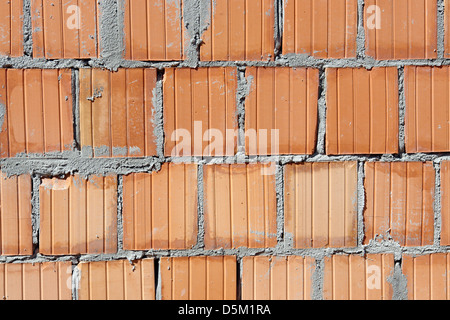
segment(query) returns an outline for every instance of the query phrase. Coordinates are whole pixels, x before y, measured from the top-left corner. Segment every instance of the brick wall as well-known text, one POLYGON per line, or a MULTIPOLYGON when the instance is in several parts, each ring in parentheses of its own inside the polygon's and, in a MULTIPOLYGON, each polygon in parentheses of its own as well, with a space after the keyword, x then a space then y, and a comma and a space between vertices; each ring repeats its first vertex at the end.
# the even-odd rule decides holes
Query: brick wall
POLYGON ((450 2, 446 0, 98 0, 0 0, 0 299, 450 299, 449 257, 450 233, 450 108, 449 33, 450 2))

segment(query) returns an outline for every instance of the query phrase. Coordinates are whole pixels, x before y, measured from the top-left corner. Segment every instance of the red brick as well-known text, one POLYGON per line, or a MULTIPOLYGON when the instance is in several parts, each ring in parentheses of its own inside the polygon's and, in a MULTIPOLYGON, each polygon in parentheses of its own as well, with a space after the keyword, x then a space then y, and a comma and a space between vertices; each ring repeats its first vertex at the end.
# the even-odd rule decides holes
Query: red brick
POLYGON ((450 119, 449 113, 450 101, 449 95, 450 75, 448 66, 438 67, 426 67, 405 66, 405 100, 406 104, 405 117, 405 145, 407 153, 426 152, 445 152, 450 151, 449 135, 450 125, 449 123, 450 119))
POLYGON ((404 0, 367 0, 365 3, 364 22, 366 38, 366 55, 374 58, 378 60, 403 59, 433 59, 437 58, 437 1, 423 0, 416 0, 412 1, 404 0), (376 23, 376 13, 374 5, 379 8, 379 24, 378 29, 376 23))
POLYGON ((40 188, 40 231, 39 252, 46 255, 90 254, 111 253, 117 252, 117 177, 112 175, 104 177, 100 176, 91 176, 86 180, 78 175, 62 179, 43 179, 40 188))
POLYGON ((209 249, 224 248, 236 248, 240 247, 261 248, 274 247, 277 243, 277 236, 275 178, 274 174, 269 174, 271 169, 267 165, 259 164, 241 164, 227 165, 208 165, 204 167, 204 199, 205 231, 205 248, 209 249))
POLYGON ((0 105, 5 106, 5 114, 0 133, 0 157, 14 157, 22 153, 30 154, 68 151, 73 149, 74 136, 73 132, 72 87, 72 76, 70 70, 54 70, 48 69, 44 70, 34 69, 21 70, 17 69, 0 69, 0 94, 0 105))
POLYGON ((357 162, 331 162, 329 163, 318 163, 288 164, 285 168, 285 237, 292 238, 294 248, 346 247, 355 247, 357 243, 357 162))
POLYGON ((369 254, 364 257, 356 255, 334 255, 330 257, 325 257, 324 277, 323 288, 323 296, 324 300, 391 300, 393 296, 393 289, 391 281, 394 271, 394 256, 391 254, 369 254))
POLYGON ((205 61, 266 60, 273 60, 275 43, 274 38, 274 18, 275 14, 274 1, 270 0, 253 1, 239 0, 226 0, 218 1, 210 0, 209 6, 210 10, 209 15, 211 19, 206 19, 208 25, 201 37, 203 42, 200 48, 200 60, 205 61))
POLYGON ((72 300, 72 267, 71 262, 45 262, 43 263, 26 263, 22 264, 18 263, 0 264, 0 299, 5 300, 72 300))
POLYGON ((23 40, 23 0, 0 0, 0 56, 4 55, 14 57, 18 57, 24 55, 23 40))
POLYGON ((310 257, 291 256, 287 257, 273 256, 257 256, 255 257, 244 257, 242 271, 242 288, 241 292, 243 300, 310 300, 312 297, 312 277, 315 270, 315 259, 310 257))
POLYGON ((1 246, 0 255, 33 255, 32 232, 31 212, 32 210, 31 203, 32 185, 31 176, 27 174, 25 175, 7 177, 7 175, 0 172, 0 242, 1 246))
POLYGON ((198 222, 197 215, 197 164, 171 164, 163 164, 159 172, 147 173, 137 173, 124 176, 123 183, 123 246, 125 250, 172 249, 189 249, 197 243, 198 222))
POLYGON ((323 0, 292 0, 288 1, 284 1, 284 21, 282 50, 284 55, 292 53, 309 55, 318 58, 356 58, 357 16, 358 9, 357 4, 357 0, 335 0, 331 1, 323 0))
POLYGON ((84 59, 97 58, 98 54, 98 47, 97 34, 99 10, 97 1, 87 0, 31 0, 31 16, 33 35, 33 58, 59 59, 84 59))
POLYGON ((203 256, 201 257, 187 257, 161 258, 160 265, 161 287, 161 296, 162 300, 236 300, 237 287, 236 286, 237 271, 236 256, 203 256))
POLYGON ((154 259, 144 259, 135 261, 131 263, 127 260, 104 261, 92 262, 83 262, 78 265, 80 272, 80 279, 78 291, 78 300, 155 300, 155 274, 154 259))
POLYGON ((312 154, 315 150, 317 127, 317 111, 319 83, 319 73, 317 69, 294 68, 279 68, 249 67, 246 75, 251 84, 250 92, 245 101, 246 117, 246 153, 250 155, 283 154, 312 154))
POLYGON ((94 69, 80 69, 80 132, 81 148, 93 148, 94 157, 133 157, 156 156, 156 141, 153 133, 154 127, 152 117, 154 110, 152 102, 157 76, 156 69, 140 69, 120 69, 116 72, 110 72, 106 70, 94 69))
POLYGON ((436 253, 434 254, 424 255, 415 257, 404 254, 402 261, 402 270, 407 282, 407 296, 408 300, 450 300, 450 280, 449 276, 450 266, 450 258, 448 253, 436 253))
POLYGON ((371 162, 365 164, 365 178, 366 204, 364 212, 365 236, 365 245, 377 235, 385 236, 387 232, 402 246, 416 246, 433 244, 434 234, 434 212, 433 208, 435 176, 435 171, 431 162, 399 162, 389 163, 371 162))
POLYGON ((361 68, 346 68, 338 69, 330 68, 326 70, 327 90, 326 98, 327 106, 326 133, 326 154, 389 154, 398 152, 398 130, 399 125, 398 114, 398 84, 397 67, 381 67, 368 70, 361 68))
POLYGON ((131 60, 181 60, 185 59, 185 51, 189 44, 189 36, 185 26, 185 22, 182 18, 183 8, 183 0, 125 0, 125 15, 124 19, 125 45, 125 58, 131 60))
POLYGON ((230 67, 220 68, 176 69, 170 68, 165 70, 164 81, 164 103, 165 121, 164 125, 165 135, 165 156, 231 156, 235 154, 237 143, 237 112, 236 101, 237 79, 237 69, 230 67))

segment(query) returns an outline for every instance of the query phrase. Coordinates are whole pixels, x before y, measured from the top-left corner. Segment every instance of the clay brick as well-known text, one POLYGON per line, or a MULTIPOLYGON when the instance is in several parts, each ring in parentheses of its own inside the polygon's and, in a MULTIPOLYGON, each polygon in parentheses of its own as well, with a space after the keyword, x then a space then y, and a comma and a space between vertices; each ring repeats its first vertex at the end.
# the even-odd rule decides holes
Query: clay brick
POLYGON ((165 70, 164 81, 164 103, 165 121, 164 125, 165 135, 165 156, 231 156, 235 154, 237 142, 237 112, 236 101, 237 79, 237 69, 232 67, 220 68, 181 69, 170 68, 165 70))
POLYGON ((47 255, 86 254, 114 253, 117 251, 117 177, 113 175, 107 176, 91 176, 86 180, 78 175, 62 179, 43 179, 39 188, 40 202, 40 230, 39 253, 47 255))
POLYGON ((450 85, 450 74, 448 66, 438 67, 425 67, 405 66, 405 100, 406 104, 405 117, 405 145, 407 153, 426 152, 445 152, 450 151, 449 135, 450 129, 450 118, 449 114, 450 100, 448 89, 450 85))
POLYGON ((433 244, 434 234, 434 212, 433 208, 435 181, 435 173, 432 162, 396 162, 392 163, 368 162, 365 166, 365 178, 366 204, 364 212, 365 238, 364 244, 367 244, 378 235, 386 236, 389 231, 390 236, 402 246, 416 246, 433 244))
POLYGON ((245 101, 246 117, 246 153, 250 155, 283 154, 313 154, 315 149, 317 130, 317 111, 319 83, 319 73, 317 69, 294 68, 279 68, 249 67, 246 75, 251 84, 250 92, 245 101))
POLYGON ((161 258, 160 263, 161 289, 161 296, 162 300, 236 300, 237 286, 236 284, 237 272, 236 256, 203 256, 201 257, 187 257, 161 258))
POLYGON ((327 104, 326 137, 326 154, 386 154, 398 152, 398 130, 399 125, 398 114, 398 84, 397 67, 381 67, 368 70, 361 68, 344 68, 340 69, 330 68, 326 70, 327 90, 326 98, 327 104))
POLYGON ((393 296, 393 290, 391 281, 394 271, 394 255, 390 254, 368 254, 364 257, 356 255, 334 255, 330 257, 324 257, 325 264, 324 269, 323 296, 324 300, 391 300, 393 296))
POLYGON ((116 72, 98 69, 80 69, 80 131, 81 147, 89 153, 93 152, 94 157, 139 157, 156 156, 156 143, 153 131, 154 127, 152 119, 154 108, 152 102, 154 90, 156 86, 157 74, 155 69, 120 69, 116 72))
POLYGON ((74 137, 73 133, 72 86, 72 76, 70 70, 54 70, 48 69, 44 70, 34 69, 21 70, 17 69, 0 69, 0 105, 5 106, 5 113, 0 132, 0 157, 13 157, 24 152, 30 154, 68 151, 73 149, 74 137))
POLYGON ((185 22, 182 17, 183 9, 183 0, 125 0, 124 33, 125 31, 125 59, 134 60, 185 60, 185 53, 190 41, 188 33, 185 27, 185 22))
POLYGON ((274 38, 274 18, 275 14, 274 1, 270 0, 253 1, 239 0, 224 0, 220 1, 206 0, 207 8, 207 16, 202 16, 201 19, 204 23, 205 29, 201 37, 203 41, 200 50, 200 60, 205 61, 266 60, 273 60, 275 43, 274 38))
POLYGON ((204 199, 205 233, 204 241, 206 249, 248 247, 253 248, 261 248, 274 247, 277 243, 275 175, 270 173, 271 168, 267 165, 259 164, 241 164, 225 165, 210 165, 204 166, 204 199))
POLYGON ((442 161, 440 168, 440 175, 441 197, 441 229, 440 244, 444 246, 450 245, 450 161, 442 161))
POLYGON ((92 262, 81 262, 78 266, 80 273, 80 279, 78 291, 78 296, 79 300, 155 300, 155 274, 154 259, 144 259, 135 261, 131 263, 127 260, 104 261, 92 262))
POLYGON ((403 59, 433 59, 437 58, 437 2, 428 0, 416 0, 412 1, 406 0, 367 0, 365 3, 364 22, 366 38, 366 55, 374 58, 378 60, 403 59), (377 17, 379 23, 377 26, 377 17))
POLYGON ((284 55, 292 53, 313 56, 317 58, 356 58, 357 17, 358 7, 357 0, 335 0, 331 1, 323 0, 291 0, 289 1, 284 1, 284 16, 282 50, 284 55))
POLYGON ((72 267, 71 262, 45 262, 43 263, 27 263, 22 264, 18 263, 0 264, 0 299, 5 300, 72 300, 72 267))
POLYGON ((402 270, 407 282, 407 296, 408 300, 450 300, 450 280, 449 276, 450 266, 450 257, 448 253, 436 253, 434 254, 424 255, 415 257, 404 254, 402 261, 402 270))
POLYGON ((0 171, 0 242, 1 246, 0 255, 33 255, 32 233, 31 212, 32 210, 31 205, 32 183, 30 175, 25 175, 6 177, 8 176, 0 171))
POLYGON ((177 164, 171 163, 162 165, 160 171, 151 173, 137 173, 123 176, 123 246, 125 250, 172 249, 188 249, 196 244, 198 227, 197 216, 197 164, 177 164))
POLYGON ((0 56, 5 55, 5 56, 18 57, 24 55, 23 40, 23 0, 0 0, 0 56))
POLYGON ((331 162, 329 163, 314 163, 290 164, 285 166, 285 237, 292 240, 295 248, 345 247, 355 247, 357 243, 357 162, 331 162))
POLYGON ((31 0, 31 16, 33 35, 33 58, 59 59, 86 59, 97 58, 98 54, 98 46, 97 35, 99 11, 97 1, 87 0, 31 0))
POLYGON ((244 257, 242 271, 242 300, 310 300, 312 293, 312 277, 315 270, 315 259, 310 257, 292 256, 286 257, 272 256, 274 257, 264 256, 258 256, 254 257, 244 257))

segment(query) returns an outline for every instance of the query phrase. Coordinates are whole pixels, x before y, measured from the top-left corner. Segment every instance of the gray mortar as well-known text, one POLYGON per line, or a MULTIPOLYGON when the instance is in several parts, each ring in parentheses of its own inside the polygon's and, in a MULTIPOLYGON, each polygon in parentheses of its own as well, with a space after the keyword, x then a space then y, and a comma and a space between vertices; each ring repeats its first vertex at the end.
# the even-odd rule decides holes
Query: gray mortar
POLYGON ((405 96, 404 73, 404 69, 405 68, 402 67, 398 68, 398 81, 399 99, 398 97, 399 103, 399 135, 398 139, 399 147, 399 152, 401 153, 405 152, 405 119, 406 101, 405 96))
MULTIPOLYGON (((69 68, 73 70, 72 91, 73 95, 75 140, 73 151, 57 152, 45 154, 20 154, 12 158, 0 159, 1 170, 9 176, 24 174, 32 174, 32 227, 35 252, 29 256, 0 256, 0 262, 11 263, 35 263, 53 261, 71 261, 74 265, 72 277, 74 299, 78 299, 78 289, 80 274, 77 265, 83 261, 105 261, 121 259, 131 261, 144 258, 155 258, 157 298, 161 299, 161 287, 159 261, 161 257, 209 256, 233 255, 237 257, 238 277, 242 276, 242 258, 248 256, 292 256, 311 257, 315 259, 315 270, 312 276, 312 299, 323 299, 324 258, 336 254, 393 254, 395 258, 395 269, 388 279, 393 289, 393 299, 407 299, 407 280, 402 271, 402 254, 415 256, 449 252, 450 246, 440 246, 441 217, 440 162, 450 159, 449 153, 423 154, 406 154, 404 138, 405 105, 404 84, 404 66, 449 66, 450 60, 444 59, 444 0, 437 0, 438 6, 437 20, 438 28, 438 59, 432 60, 422 59, 377 61, 365 55, 364 0, 358 0, 357 57, 348 59, 317 59, 303 55, 282 55, 281 38, 284 20, 284 0, 275 0, 275 14, 274 61, 199 61, 202 34, 210 24, 214 3, 211 9, 209 0, 185 0, 182 10, 182 23, 186 26, 189 40, 185 45, 185 61, 129 61, 124 59, 124 0, 100 0, 101 15, 99 23, 100 57, 88 60, 65 59, 59 60, 32 59, 32 44, 30 0, 24 0, 24 56, 16 58, 0 56, 0 67, 23 69, 39 68, 44 69, 69 68), (238 85, 236 97, 237 111, 236 116, 239 134, 237 155, 229 157, 187 157, 173 158, 164 156, 163 68, 174 67, 215 67, 236 67, 238 72, 238 85), (78 68, 105 68, 113 71, 120 67, 129 68, 158 68, 158 80, 152 99, 152 124, 157 147, 157 156, 141 158, 91 158, 94 150, 85 147, 79 152, 80 134, 79 101, 80 92, 78 68), (398 67, 399 93, 399 153, 392 155, 363 155, 333 156, 325 154, 326 124, 326 87, 325 68, 371 68, 377 67, 398 67), (251 66, 280 67, 284 66, 317 68, 320 72, 316 152, 312 155, 293 155, 245 157, 245 100, 249 93, 253 79, 246 75, 246 68, 251 66), (118 205, 117 209, 118 231, 118 252, 114 254, 91 254, 56 256, 44 256, 37 252, 39 241, 39 186, 43 177, 62 176, 76 173, 82 176, 118 174, 118 205), (277 214, 277 245, 273 248, 254 249, 248 248, 204 250, 204 200, 203 169, 205 164, 242 163, 273 162, 277 164, 276 176, 277 214), (292 245, 292 237, 284 233, 284 166, 289 163, 318 162, 358 161, 358 239, 356 247, 295 249, 292 245), (135 172, 157 172, 163 163, 198 163, 198 228, 197 243, 193 248, 185 250, 159 250, 133 251, 123 250, 123 227, 122 214, 123 192, 123 176, 135 172), (412 247, 402 247, 390 238, 389 234, 381 235, 367 245, 363 245, 364 231, 363 213, 365 202, 364 177, 364 163, 369 162, 403 162, 408 161, 433 161, 436 175, 434 208, 435 216, 435 236, 433 245, 412 247)), ((4 120, 5 106, 0 104, 0 125, 4 120)), ((124 154, 128 150, 116 149, 113 154, 124 154)), ((101 148, 94 151, 102 153, 109 151, 101 148)), ((241 288, 238 284, 238 295, 241 288)))

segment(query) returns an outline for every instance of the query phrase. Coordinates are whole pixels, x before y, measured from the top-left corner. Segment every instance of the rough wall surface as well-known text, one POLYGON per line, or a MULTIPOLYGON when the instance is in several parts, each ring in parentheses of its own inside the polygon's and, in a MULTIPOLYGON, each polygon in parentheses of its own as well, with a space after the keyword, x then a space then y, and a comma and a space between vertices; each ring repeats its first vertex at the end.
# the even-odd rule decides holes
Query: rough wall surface
POLYGON ((450 179, 450 72, 449 0, 97 0, 0 0, 0 299, 449 299, 450 179))

